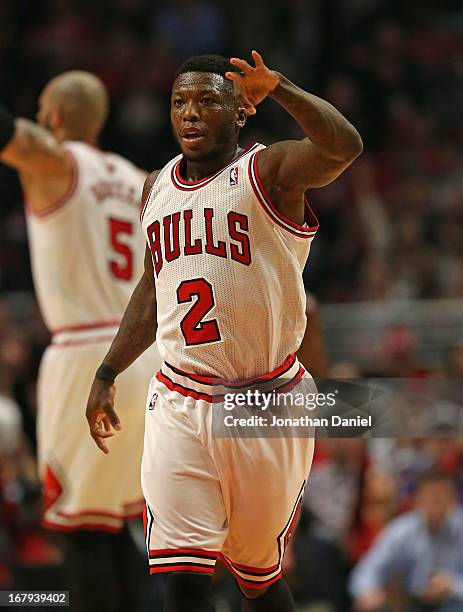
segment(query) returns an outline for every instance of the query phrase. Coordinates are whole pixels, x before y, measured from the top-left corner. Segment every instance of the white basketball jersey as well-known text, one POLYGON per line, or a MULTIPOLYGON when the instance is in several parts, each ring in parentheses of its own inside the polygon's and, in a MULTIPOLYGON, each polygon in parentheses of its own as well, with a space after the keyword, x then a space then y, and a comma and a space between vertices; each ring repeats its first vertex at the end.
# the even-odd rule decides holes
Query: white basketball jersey
POLYGON ((168 364, 186 371, 226 379, 245 379, 272 371, 299 348, 305 329, 305 296, 302 273, 318 223, 307 203, 305 224, 301 226, 279 213, 266 193, 258 176, 257 159, 263 145, 254 144, 219 172, 196 182, 187 182, 181 177, 182 156, 175 157, 161 171, 148 197, 142 213, 142 224, 152 255, 156 287, 158 327, 157 340, 161 355, 168 364))
POLYGON ((27 208, 27 221, 30 243, 33 277, 40 308, 46 324, 51 331, 118 322, 143 271, 144 243, 138 220, 144 173, 122 157, 104 152, 81 142, 65 142, 64 146, 73 162, 73 181, 66 195, 39 216, 27 208))

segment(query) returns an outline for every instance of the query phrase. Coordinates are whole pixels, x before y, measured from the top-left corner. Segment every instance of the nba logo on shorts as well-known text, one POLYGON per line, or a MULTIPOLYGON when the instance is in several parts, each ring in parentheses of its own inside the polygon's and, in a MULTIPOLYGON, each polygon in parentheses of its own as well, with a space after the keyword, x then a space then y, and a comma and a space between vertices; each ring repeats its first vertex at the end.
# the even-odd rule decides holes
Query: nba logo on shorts
POLYGON ((230 185, 233 186, 238 184, 238 167, 234 167, 230 169, 230 185))
POLYGON ((148 408, 149 410, 153 410, 155 406, 156 402, 158 398, 158 394, 156 393, 154 393, 150 400, 148 408))

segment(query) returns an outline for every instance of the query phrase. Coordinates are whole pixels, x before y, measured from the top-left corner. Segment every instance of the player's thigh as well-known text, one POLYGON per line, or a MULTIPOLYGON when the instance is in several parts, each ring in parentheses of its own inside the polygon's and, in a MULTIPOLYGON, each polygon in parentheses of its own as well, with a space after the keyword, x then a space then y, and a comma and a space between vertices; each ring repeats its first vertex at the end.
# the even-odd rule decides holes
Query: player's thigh
POLYGON ((39 371, 37 390, 38 413, 37 422, 37 432, 39 467, 41 473, 50 455, 59 455, 61 449, 70 448, 78 448, 79 442, 88 433, 85 418, 85 408, 94 372, 104 352, 104 347, 97 345, 93 346, 59 347, 50 345, 46 350, 42 358, 39 371))
POLYGON ((152 571, 169 571, 174 567, 180 570, 187 568, 212 570, 228 530, 220 483, 217 472, 208 450, 202 443, 189 418, 188 412, 193 406, 186 405, 183 397, 167 390, 153 380, 148 395, 145 426, 145 440, 142 467, 142 484, 147 506, 146 544, 150 552, 150 566, 152 571))
POLYGON ((313 454, 314 443, 312 438, 301 439, 297 438, 290 439, 273 438, 269 439, 247 439, 242 453, 235 449, 235 462, 229 464, 225 497, 230 508, 230 533, 227 539, 227 545, 231 545, 235 553, 247 556, 258 543, 259 556, 268 560, 282 546, 291 526, 291 522, 297 512, 309 473, 313 454))
MULTIPOLYGON (((286 546, 296 525, 302 497, 311 467, 314 445, 313 431, 306 429, 306 435, 296 437, 291 428, 274 437, 268 435, 276 433, 264 428, 257 437, 233 437, 214 441, 214 455, 221 480, 225 503, 229 516, 229 533, 224 544, 223 555, 241 586, 263 588, 271 584, 281 576, 281 564, 286 546)), ((308 388, 301 385, 299 392, 308 388)))

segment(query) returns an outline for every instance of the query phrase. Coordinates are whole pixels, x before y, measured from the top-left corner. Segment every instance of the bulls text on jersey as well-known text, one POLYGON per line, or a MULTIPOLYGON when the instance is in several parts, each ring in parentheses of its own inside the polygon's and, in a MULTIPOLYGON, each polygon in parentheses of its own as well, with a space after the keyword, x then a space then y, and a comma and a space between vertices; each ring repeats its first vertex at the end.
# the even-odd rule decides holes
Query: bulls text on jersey
POLYGON ((249 235, 249 224, 247 216, 233 211, 229 211, 226 219, 216 218, 212 208, 203 208, 204 237, 192 237, 192 222, 194 213, 192 209, 188 209, 165 216, 160 224, 157 219, 147 227, 147 235, 152 255, 155 272, 157 277, 165 262, 172 262, 182 255, 187 256, 199 255, 205 253, 223 258, 229 258, 241 264, 248 266, 251 262, 251 249, 249 235), (215 238, 215 226, 224 222, 230 241, 226 242, 215 238))

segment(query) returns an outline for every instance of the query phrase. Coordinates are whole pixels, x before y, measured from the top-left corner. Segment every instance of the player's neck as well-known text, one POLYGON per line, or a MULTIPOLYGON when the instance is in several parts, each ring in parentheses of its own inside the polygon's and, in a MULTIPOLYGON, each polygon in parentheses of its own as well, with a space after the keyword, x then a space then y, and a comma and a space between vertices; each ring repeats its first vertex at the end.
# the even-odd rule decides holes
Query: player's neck
POLYGON ((98 141, 97 137, 91 136, 85 136, 81 134, 67 130, 62 129, 55 132, 55 136, 56 140, 60 143, 67 141, 76 141, 84 143, 96 148, 98 148, 98 141))
POLYGON ((210 160, 198 162, 185 160, 185 174, 183 178, 188 181, 198 181, 204 178, 212 175, 219 171, 223 168, 239 155, 244 150, 237 144, 231 149, 222 155, 210 160))

